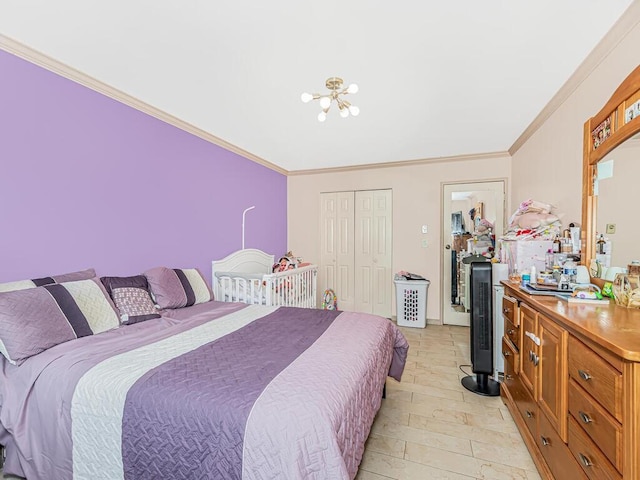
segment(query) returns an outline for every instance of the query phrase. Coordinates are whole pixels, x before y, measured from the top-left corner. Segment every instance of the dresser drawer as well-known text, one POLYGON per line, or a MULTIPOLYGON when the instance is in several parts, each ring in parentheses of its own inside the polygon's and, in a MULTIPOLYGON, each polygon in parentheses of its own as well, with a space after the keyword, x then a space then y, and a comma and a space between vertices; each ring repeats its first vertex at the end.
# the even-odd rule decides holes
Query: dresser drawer
POLYGON ((622 426, 583 390, 574 380, 570 380, 569 387, 569 411, 578 424, 582 429, 602 451, 608 459, 618 470, 622 470, 623 466, 622 461, 622 426))
POLYGON ((580 386, 594 398, 610 413, 620 422, 622 419, 622 374, 603 359, 596 353, 574 337, 569 337, 569 374, 580 386))
POLYGON ((515 364, 510 361, 505 361, 504 366, 504 371, 503 386, 509 390, 509 394, 515 402, 522 396, 518 391, 525 388, 523 386, 519 376, 515 371, 515 364))
POLYGON ((572 454, 587 475, 590 480, 619 480, 623 478, 616 469, 606 458, 599 449, 589 438, 575 420, 569 416, 569 423, 568 434, 569 442, 568 444, 572 454))
POLYGON ((502 301, 502 312, 505 319, 510 321, 514 326, 519 327, 519 323, 518 307, 517 300, 506 295, 504 295, 502 301))
POLYGON ((514 399, 516 406, 525 422, 530 433, 534 439, 537 438, 537 428, 538 408, 527 388, 523 384, 522 387, 518 389, 514 399))
POLYGON ((515 374, 519 374, 519 366, 520 364, 519 353, 514 347, 510 340, 505 335, 502 339, 502 354, 504 358, 505 363, 510 365, 509 371, 515 374))
POLYGON ((511 342, 515 347, 518 352, 520 349, 520 329, 513 324, 510 320, 505 318, 504 334, 511 342))
POLYGON ((535 439, 539 449, 551 471, 555 479, 562 480, 587 480, 586 476, 574 458, 572 453, 567 446, 561 439, 553 426, 544 413, 540 410, 538 420, 538 434, 535 439))

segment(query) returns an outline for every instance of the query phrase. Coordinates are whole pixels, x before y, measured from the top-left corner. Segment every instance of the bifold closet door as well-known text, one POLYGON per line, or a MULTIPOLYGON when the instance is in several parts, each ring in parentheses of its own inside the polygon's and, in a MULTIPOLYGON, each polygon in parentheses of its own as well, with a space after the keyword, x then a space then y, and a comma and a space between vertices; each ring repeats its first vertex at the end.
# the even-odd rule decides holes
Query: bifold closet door
POLYGON ((349 311, 355 311, 354 295, 354 191, 349 192, 321 193, 321 244, 320 267, 318 283, 320 293, 329 288, 335 291, 338 301, 338 309, 349 311))
POLYGON ((392 194, 391 190, 377 190, 373 191, 355 191, 355 310, 387 317, 391 317, 392 281, 392 194))

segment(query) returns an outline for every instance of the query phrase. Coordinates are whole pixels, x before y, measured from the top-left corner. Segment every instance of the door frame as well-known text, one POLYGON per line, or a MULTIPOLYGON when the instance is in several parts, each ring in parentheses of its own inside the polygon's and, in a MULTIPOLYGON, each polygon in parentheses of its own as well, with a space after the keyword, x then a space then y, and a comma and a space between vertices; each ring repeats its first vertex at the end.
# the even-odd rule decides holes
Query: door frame
MULTIPOLYGON (((451 186, 467 184, 481 184, 497 182, 503 182, 504 189, 503 214, 503 229, 506 230, 507 226, 508 218, 507 214, 509 201, 509 185, 507 177, 499 177, 477 180, 461 180, 441 182, 440 195, 440 238, 439 245, 440 267, 440 316, 441 324, 445 325, 444 321, 445 308, 450 301, 450 299, 445 298, 446 289, 444 282, 446 263, 450 263, 450 259, 445 259, 445 255, 443 254, 445 242, 444 233, 445 227, 443 222, 444 210, 444 200, 445 186, 451 186)), ((500 233, 496 232, 496 243, 499 235, 503 235, 504 231, 500 233)))

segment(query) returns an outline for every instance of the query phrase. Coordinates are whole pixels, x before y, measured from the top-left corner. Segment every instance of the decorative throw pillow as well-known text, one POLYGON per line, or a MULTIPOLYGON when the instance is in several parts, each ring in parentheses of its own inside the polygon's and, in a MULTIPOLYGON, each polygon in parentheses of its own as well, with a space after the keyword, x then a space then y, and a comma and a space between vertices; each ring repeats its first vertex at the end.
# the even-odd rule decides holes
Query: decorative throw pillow
POLYGON ((36 279, 15 281, 13 282, 0 283, 0 292, 4 292, 27 289, 51 284, 83 280, 94 278, 96 275, 94 268, 65 274, 46 277, 36 279))
POLYGON ((119 326, 118 316, 102 285, 95 279, 91 279, 0 293, 0 351, 11 363, 20 364, 30 357, 56 345, 73 339, 103 332, 119 326))
POLYGON ((171 269, 164 267, 158 267, 143 273, 147 279, 153 298, 160 309, 171 308, 180 308, 206 302, 213 300, 213 294, 209 286, 200 272, 196 269, 171 269))
POLYGON ((160 315, 150 296, 146 277, 142 275, 128 277, 102 277, 101 280, 107 291, 110 295, 120 313, 122 323, 131 324, 155 318, 159 318, 160 315))

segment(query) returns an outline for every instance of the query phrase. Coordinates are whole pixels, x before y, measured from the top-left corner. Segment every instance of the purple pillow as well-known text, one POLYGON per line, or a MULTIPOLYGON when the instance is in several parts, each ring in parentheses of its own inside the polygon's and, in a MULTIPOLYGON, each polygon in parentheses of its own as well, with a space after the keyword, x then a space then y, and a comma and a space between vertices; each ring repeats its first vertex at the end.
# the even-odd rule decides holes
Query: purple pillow
POLYGON ((19 365, 28 358, 58 344, 77 338, 103 332, 119 326, 118 316, 101 283, 95 279, 77 281, 0 293, 0 351, 11 363, 19 365))
POLYGON ((160 315, 151 298, 148 288, 148 283, 146 277, 142 275, 128 277, 103 277, 100 279, 120 313, 121 323, 131 324, 155 318, 159 318, 160 315))
POLYGON ((51 284, 82 280, 94 278, 96 275, 94 268, 91 268, 86 270, 52 276, 35 279, 25 280, 3 283, 0 284, 0 292, 4 292, 27 289, 51 284))
POLYGON ((213 294, 209 286, 200 272, 196 269, 171 269, 164 267, 158 267, 143 273, 147 279, 152 295, 158 307, 162 309, 171 308, 180 308, 206 302, 213 300, 213 294))

